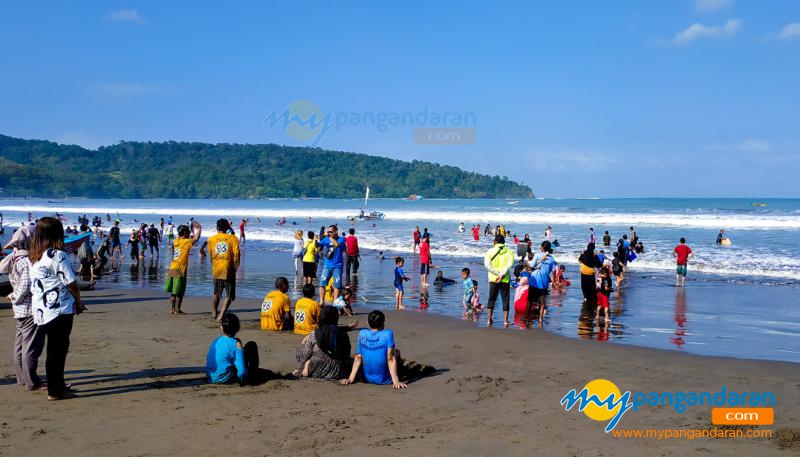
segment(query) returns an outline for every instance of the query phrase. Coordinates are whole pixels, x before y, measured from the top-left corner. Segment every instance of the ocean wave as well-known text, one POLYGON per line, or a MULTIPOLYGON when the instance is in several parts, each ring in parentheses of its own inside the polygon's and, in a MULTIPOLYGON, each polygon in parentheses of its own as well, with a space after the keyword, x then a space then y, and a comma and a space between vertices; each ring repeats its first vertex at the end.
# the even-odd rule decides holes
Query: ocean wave
MULTIPOLYGON (((426 221, 438 221, 509 225, 536 224, 542 225, 553 224, 583 226, 624 226, 631 225, 643 227, 720 228, 746 230, 800 230, 800 216, 784 215, 713 213, 654 213, 640 214, 629 212, 577 212, 551 211, 545 208, 528 209, 524 208, 510 208, 503 210, 485 210, 477 208, 473 211, 450 211, 398 210, 384 211, 387 221, 408 221, 419 223, 426 221)), ((0 207, 0 211, 7 211, 43 213, 86 214, 95 215, 104 214, 145 215, 163 217, 171 216, 257 218, 275 220, 284 217, 290 220, 304 221, 308 218, 331 220, 344 220, 358 212, 353 209, 310 208, 306 209, 214 208, 168 208, 150 207, 130 208, 90 206, 84 207, 50 205, 45 206, 6 205, 0 207)))

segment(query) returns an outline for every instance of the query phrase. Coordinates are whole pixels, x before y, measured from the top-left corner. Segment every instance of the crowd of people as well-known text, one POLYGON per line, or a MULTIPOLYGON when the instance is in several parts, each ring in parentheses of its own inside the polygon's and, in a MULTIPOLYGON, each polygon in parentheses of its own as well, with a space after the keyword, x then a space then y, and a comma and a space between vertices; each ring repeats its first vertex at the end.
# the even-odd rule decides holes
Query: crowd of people
MULTIPOLYGON (((403 379, 432 373, 433 368, 402 360, 395 344, 393 331, 385 327, 385 315, 377 309, 368 314, 368 328, 359 329, 353 353, 348 333, 358 329, 358 322, 339 326, 340 316, 353 314, 349 302, 352 292, 346 285, 358 274, 361 254, 354 227, 343 237, 336 225, 321 228, 319 233, 296 231, 292 248, 296 276, 302 274, 302 296, 293 304, 288 295, 289 279, 277 277, 274 290, 266 294, 261 305, 260 326, 263 331, 291 331, 303 337, 296 351, 297 367, 292 376, 336 380, 344 385, 359 381, 405 388, 403 379)), ((14 364, 18 383, 32 390, 47 390, 50 400, 72 398, 75 392, 64 382, 64 368, 74 316, 84 311, 77 278, 82 275, 93 280, 111 259, 123 259, 119 219, 115 221, 95 255, 87 241, 75 252, 80 267, 74 272, 69 252, 64 251, 65 229, 59 218, 45 217, 17 229, 4 249, 14 249, 0 264, 0 271, 8 273, 12 284, 11 300, 16 322, 14 364), (46 383, 37 375, 38 359, 47 346, 46 383)), ((557 242, 549 225, 537 245, 527 233, 521 239, 501 225, 487 225, 483 232, 494 240, 482 259, 488 281, 487 304, 481 302, 478 283, 469 267, 461 270, 463 316, 476 320, 485 311, 487 324, 492 326, 498 299, 502 308, 503 325, 509 326, 513 287, 514 321, 529 325, 537 321, 541 327, 547 314, 547 297, 552 289, 570 286, 565 266, 555 259, 557 242)), ((236 275, 241 259, 240 245, 245 242, 245 219, 240 224, 238 238, 229 219, 218 219, 215 232, 203 243, 201 254, 209 257, 212 275, 211 317, 217 320, 221 333, 208 349, 206 371, 210 381, 218 383, 259 383, 269 375, 259 367, 258 346, 253 342, 243 344, 236 336, 240 327, 238 317, 229 310, 236 297, 236 275)), ((630 263, 645 250, 633 226, 628 233, 621 235, 612 251, 612 239, 607 230, 602 236, 600 252, 593 227, 589 229, 587 246, 578 258, 583 303, 595 309, 598 322, 610 323, 609 298, 615 287, 620 288, 630 263)), ((190 252, 202 238, 202 225, 193 220, 177 227, 162 218, 158 227, 142 223, 131 235, 126 245, 133 263, 143 260, 147 249, 157 259, 164 240, 172 255, 164 287, 169 296, 170 314, 181 315, 188 280, 187 275, 190 252)), ((419 256, 420 301, 424 300, 432 267, 431 232, 414 228, 412 254, 419 256)), ((404 309, 404 284, 412 280, 404 271, 405 259, 399 256, 394 259, 395 308, 404 309)), ((683 238, 673 251, 677 266, 676 286, 684 286, 688 263, 694 254, 683 238)), ((86 221, 98 228, 103 220, 81 219, 79 234, 91 230, 86 221)), ((441 285, 459 284, 439 271, 432 282, 441 285)), ((479 239, 480 224, 472 225, 473 239, 479 239)), ((463 222, 457 230, 466 234, 463 222)))

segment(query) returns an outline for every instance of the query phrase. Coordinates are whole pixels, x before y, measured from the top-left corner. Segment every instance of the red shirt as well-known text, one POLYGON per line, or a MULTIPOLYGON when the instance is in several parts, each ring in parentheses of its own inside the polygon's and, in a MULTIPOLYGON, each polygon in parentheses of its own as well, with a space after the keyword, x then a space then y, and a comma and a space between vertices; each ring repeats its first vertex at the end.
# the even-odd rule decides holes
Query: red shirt
POLYGON ((420 244, 419 250, 420 260, 421 264, 429 264, 430 262, 430 247, 428 243, 424 242, 420 244))
POLYGON ((243 221, 239 226, 240 232, 244 233, 245 229, 245 225, 243 221))
POLYGON ((413 236, 414 242, 418 244, 420 241, 420 233, 417 229, 413 232, 413 236))
POLYGON ((677 265, 686 265, 687 263, 689 254, 693 252, 690 247, 684 244, 681 244, 675 247, 674 251, 677 255, 677 265))
POLYGON ((358 239, 353 235, 345 237, 346 251, 347 256, 352 257, 359 255, 358 239))

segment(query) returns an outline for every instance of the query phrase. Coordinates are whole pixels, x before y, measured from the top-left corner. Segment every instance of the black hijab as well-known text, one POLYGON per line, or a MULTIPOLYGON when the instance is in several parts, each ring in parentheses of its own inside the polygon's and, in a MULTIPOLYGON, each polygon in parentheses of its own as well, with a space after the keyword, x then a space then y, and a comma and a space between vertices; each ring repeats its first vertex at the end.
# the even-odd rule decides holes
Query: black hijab
POLYGON ((583 264, 591 268, 598 268, 602 266, 599 260, 595 254, 595 243, 588 243, 587 248, 580 256, 578 260, 583 264))
POLYGON ((335 307, 331 306, 325 306, 321 309, 320 316, 319 325, 315 333, 316 343, 324 353, 330 357, 338 360, 342 360, 349 357, 351 348, 349 338, 347 334, 339 329, 338 325, 339 313, 335 307))

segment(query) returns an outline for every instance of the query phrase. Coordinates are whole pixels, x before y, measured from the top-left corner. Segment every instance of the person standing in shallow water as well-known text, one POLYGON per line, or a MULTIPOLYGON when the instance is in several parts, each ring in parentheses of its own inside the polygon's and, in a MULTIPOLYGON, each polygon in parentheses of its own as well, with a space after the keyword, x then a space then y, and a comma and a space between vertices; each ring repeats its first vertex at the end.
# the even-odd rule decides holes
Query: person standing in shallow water
POLYGON ((581 288, 584 299, 584 304, 595 305, 597 297, 596 290, 595 268, 599 268, 603 266, 595 252, 595 247, 594 243, 589 243, 586 250, 579 256, 578 260, 580 264, 581 284, 581 288))
POLYGON ((686 243, 685 238, 681 237, 679 241, 679 245, 675 247, 672 254, 676 259, 677 268, 676 271, 676 287, 684 287, 687 271, 688 262, 694 255, 692 250, 686 243))
POLYGON ((484 260, 484 265, 488 273, 489 291, 489 296, 487 304, 488 316, 488 325, 492 325, 493 321, 493 309, 499 295, 502 301, 503 311, 504 325, 510 325, 508 318, 510 306, 510 273, 514 263, 514 253, 505 246, 505 238, 501 235, 496 235, 494 240, 493 247, 487 251, 484 260))

